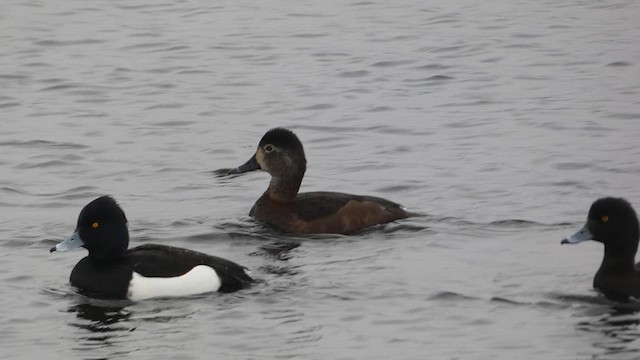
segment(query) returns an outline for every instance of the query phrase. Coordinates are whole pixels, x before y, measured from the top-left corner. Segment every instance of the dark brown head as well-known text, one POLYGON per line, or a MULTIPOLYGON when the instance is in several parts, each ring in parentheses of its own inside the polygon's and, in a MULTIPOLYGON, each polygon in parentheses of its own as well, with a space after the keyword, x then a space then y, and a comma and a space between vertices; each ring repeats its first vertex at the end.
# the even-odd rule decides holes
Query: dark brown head
POLYGON ((292 131, 282 128, 275 128, 270 130, 263 136, 253 157, 244 164, 228 172, 234 174, 242 173, 260 169, 268 172, 274 177, 282 178, 293 177, 299 177, 300 181, 306 170, 306 159, 302 144, 298 138, 292 131))

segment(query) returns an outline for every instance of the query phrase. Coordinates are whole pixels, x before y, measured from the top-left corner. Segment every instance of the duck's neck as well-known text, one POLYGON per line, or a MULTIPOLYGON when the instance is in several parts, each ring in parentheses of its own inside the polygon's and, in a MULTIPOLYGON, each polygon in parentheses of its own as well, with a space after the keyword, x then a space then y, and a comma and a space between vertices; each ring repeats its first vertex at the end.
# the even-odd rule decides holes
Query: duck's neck
POLYGON ((605 246, 604 256, 603 261, 601 265, 600 270, 606 270, 609 272, 613 271, 618 272, 626 272, 635 271, 635 256, 637 249, 637 242, 635 247, 626 249, 623 251, 609 247, 605 246))
POLYGON ((298 193, 303 177, 303 173, 295 176, 282 177, 272 176, 269 186, 266 192, 271 199, 281 202, 289 202, 294 200, 298 193))
POLYGON ((89 259, 96 265, 108 265, 113 263, 114 262, 124 258, 124 254, 112 255, 100 255, 96 256, 95 254, 89 254, 89 259))

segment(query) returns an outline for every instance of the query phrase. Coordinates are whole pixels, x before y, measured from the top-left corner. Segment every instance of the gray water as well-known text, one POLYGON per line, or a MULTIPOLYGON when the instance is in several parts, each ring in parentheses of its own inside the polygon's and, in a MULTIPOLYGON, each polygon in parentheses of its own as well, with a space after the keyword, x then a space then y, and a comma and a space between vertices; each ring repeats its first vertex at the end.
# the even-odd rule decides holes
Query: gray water
POLYGON ((635 1, 243 1, 83 1, 5 0, 0 4, 0 170, 0 358, 5 359, 274 359, 640 359, 640 305, 612 303, 590 287, 603 253, 598 243, 560 247, 560 239, 582 225, 592 201, 604 195, 622 196, 640 208, 640 4, 635 1), (115 196, 129 217, 132 246, 150 242, 180 246, 228 258, 251 268, 259 284, 240 292, 134 303, 92 300, 77 294, 67 281, 71 270, 86 251, 50 255, 48 249, 73 231, 79 210, 89 201, 105 193, 115 196), (287 126, 301 137, 309 163, 302 191, 327 190, 384 196, 423 215, 372 229, 356 236, 289 237, 263 228, 246 215, 268 184, 268 174, 257 172, 234 178, 216 178, 214 169, 239 165, 249 158, 266 129, 287 126))

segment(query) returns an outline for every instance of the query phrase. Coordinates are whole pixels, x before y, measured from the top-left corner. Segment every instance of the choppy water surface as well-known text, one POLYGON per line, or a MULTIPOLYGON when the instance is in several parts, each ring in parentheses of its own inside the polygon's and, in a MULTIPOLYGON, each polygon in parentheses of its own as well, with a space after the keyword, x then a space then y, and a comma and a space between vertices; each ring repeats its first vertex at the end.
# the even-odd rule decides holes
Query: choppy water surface
POLYGON ((609 302, 590 287, 603 250, 597 243, 560 247, 560 238, 580 227, 593 200, 604 195, 624 196, 640 208, 640 44, 640 4, 633 1, 498 2, 350 1, 195 2, 189 1, 67 1, 11 0, 0 3, 0 143, 2 176, 0 186, 0 353, 2 358, 95 359, 309 358, 314 359, 638 359, 640 355, 640 305, 609 302), (116 197, 128 215, 133 246, 149 241, 191 248, 225 257, 250 267, 260 284, 238 293, 130 303, 88 300, 68 286, 69 272, 85 251, 50 255, 47 249, 73 231, 78 213, 87 202, 104 193, 116 197), (234 178, 217 178, 212 170, 238 165, 249 158, 263 132, 278 125, 292 128, 304 142, 309 164, 302 190, 332 190, 384 196, 425 215, 377 228, 356 236, 293 237, 266 230, 246 216, 252 204, 267 186, 268 176, 260 172, 234 178))

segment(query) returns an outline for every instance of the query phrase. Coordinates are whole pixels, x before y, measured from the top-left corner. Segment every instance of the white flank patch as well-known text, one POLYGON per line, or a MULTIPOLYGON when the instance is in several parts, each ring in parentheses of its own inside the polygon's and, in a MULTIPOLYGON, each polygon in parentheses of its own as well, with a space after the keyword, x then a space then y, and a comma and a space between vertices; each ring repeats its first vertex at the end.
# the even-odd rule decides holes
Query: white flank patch
POLYGON ((134 301, 160 297, 178 297, 199 294, 216 291, 221 287, 221 280, 213 268, 203 265, 198 265, 184 275, 180 276, 167 278, 159 277, 146 277, 134 272, 128 288, 128 298, 134 301))

